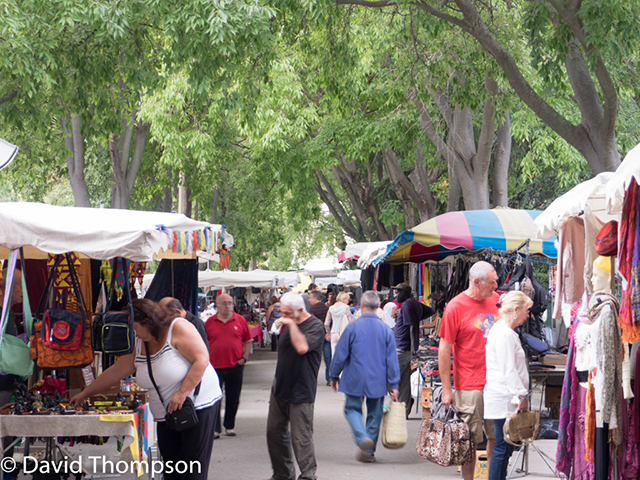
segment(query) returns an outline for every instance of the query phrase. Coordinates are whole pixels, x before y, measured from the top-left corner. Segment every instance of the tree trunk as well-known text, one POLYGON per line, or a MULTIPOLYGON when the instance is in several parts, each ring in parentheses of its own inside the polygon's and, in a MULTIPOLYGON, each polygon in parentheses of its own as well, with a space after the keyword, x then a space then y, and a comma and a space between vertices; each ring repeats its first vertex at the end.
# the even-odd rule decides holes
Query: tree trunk
POLYGON ((333 165, 331 169, 335 177, 347 194, 356 219, 363 231, 366 237, 370 241, 374 241, 379 240, 374 229, 368 224, 368 215, 362 203, 360 198, 353 189, 347 175, 343 170, 340 165, 333 165))
POLYGON ((62 126, 65 136, 64 138, 65 144, 69 152, 66 159, 72 191, 74 196, 74 203, 76 207, 91 207, 88 191, 84 174, 84 159, 85 153, 84 144, 86 133, 83 135, 81 130, 82 122, 80 115, 72 115, 68 113, 62 121, 62 126))
POLYGON ((165 212, 170 212, 172 211, 173 201, 172 188, 169 186, 167 186, 163 188, 163 192, 162 211, 165 212))
POLYGON ((322 201, 326 204, 336 221, 347 235, 358 241, 367 241, 363 234, 362 228, 356 228, 351 218, 347 213, 344 207, 340 201, 331 185, 324 175, 320 170, 315 170, 316 180, 316 189, 322 201))
POLYGON ((137 111, 131 112, 131 118, 134 124, 130 125, 124 121, 124 126, 121 132, 111 134, 109 144, 113 173, 112 196, 112 208, 127 209, 135 181, 137 177, 142 160, 146 143, 146 136, 149 126, 148 124, 137 121, 137 111), (130 149, 133 141, 133 151, 130 149))
POLYGON ((180 181, 178 187, 178 213, 182 214, 186 214, 188 197, 187 199, 187 181, 186 174, 180 172, 180 181))
POLYGON ((391 185, 397 197, 400 202, 404 218, 404 229, 407 230, 415 227, 415 218, 414 205, 408 192, 403 184, 407 180, 401 168, 396 155, 389 145, 384 153, 383 157, 391 185))
POLYGON ((512 138, 510 130, 510 115, 507 111, 503 123, 498 129, 495 155, 493 165, 492 180, 493 207, 508 207, 508 174, 510 161, 512 138))

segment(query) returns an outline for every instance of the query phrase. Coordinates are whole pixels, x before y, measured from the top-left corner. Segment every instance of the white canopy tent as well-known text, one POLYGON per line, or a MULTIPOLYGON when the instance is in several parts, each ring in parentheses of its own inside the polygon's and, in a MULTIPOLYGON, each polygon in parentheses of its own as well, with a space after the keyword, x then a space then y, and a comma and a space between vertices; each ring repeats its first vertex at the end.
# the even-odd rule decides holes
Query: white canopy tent
POLYGON ((338 281, 337 284, 346 286, 347 287, 361 287, 361 276, 362 270, 358 269, 359 270, 344 270, 338 273, 337 278, 338 281))
POLYGON ((335 259, 327 258, 321 258, 319 259, 314 259, 308 262, 304 267, 303 272, 305 275, 320 276, 324 276, 333 275, 343 267, 337 263, 335 259))
MULTIPOLYGON (((36 247, 24 249, 27 257, 42 256, 47 253, 58 254, 73 251, 97 260, 105 260, 118 256, 134 261, 150 261, 159 256, 177 258, 185 258, 185 254, 195 255, 193 248, 185 245, 184 254, 170 254, 175 232, 191 232, 208 228, 213 236, 224 227, 193 220, 181 214, 113 209, 106 209, 63 207, 37 203, 19 203, 8 202, 0 204, 0 257, 6 256, 7 250, 22 247, 36 247), (161 255, 164 250, 167 255, 161 255)), ((184 238, 190 236, 182 234, 184 238)))
POLYGON ((583 182, 556 199, 535 220, 540 238, 547 238, 557 234, 561 226, 568 218, 582 214, 594 215, 604 223, 619 218, 622 211, 625 191, 633 177, 640 184, 640 144, 630 151, 615 172, 604 172, 587 181, 583 182))
MULTIPOLYGON (((251 287, 269 289, 284 287, 295 287, 300 281, 298 273, 294 272, 272 271, 262 270, 261 269, 246 272, 224 271, 216 271, 206 270, 198 272, 198 286, 206 291, 214 289, 239 287, 243 287, 247 288, 251 287)), ((145 290, 150 286, 154 276, 153 274, 148 274, 144 277, 142 289, 145 290)))

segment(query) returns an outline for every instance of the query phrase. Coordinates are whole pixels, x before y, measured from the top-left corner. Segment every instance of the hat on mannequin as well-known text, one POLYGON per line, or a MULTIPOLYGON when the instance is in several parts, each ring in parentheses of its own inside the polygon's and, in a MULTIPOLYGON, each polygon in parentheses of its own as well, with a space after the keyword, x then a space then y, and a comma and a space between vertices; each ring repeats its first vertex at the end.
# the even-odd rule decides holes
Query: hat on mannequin
POLYGON ((611 257, 600 256, 596 258, 593 264, 593 272, 592 281, 594 289, 594 292, 604 292, 611 293, 611 257))

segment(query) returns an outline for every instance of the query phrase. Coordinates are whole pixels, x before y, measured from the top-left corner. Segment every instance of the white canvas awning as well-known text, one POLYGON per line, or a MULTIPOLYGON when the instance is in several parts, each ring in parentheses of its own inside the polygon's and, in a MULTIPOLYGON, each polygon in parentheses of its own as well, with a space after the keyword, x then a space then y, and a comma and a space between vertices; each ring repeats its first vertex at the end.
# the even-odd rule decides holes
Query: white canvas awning
MULTIPOLYGON (((135 261, 150 261, 163 250, 170 251, 173 244, 174 232, 191 232, 208 228, 213 235, 224 227, 193 220, 181 214, 113 209, 106 209, 63 207, 37 203, 19 203, 7 202, 0 204, 0 245, 5 251, 0 254, 6 254, 6 249, 13 249, 25 246, 35 247, 39 252, 58 254, 73 251, 98 260, 104 260, 119 256, 135 261)), ((180 251, 194 254, 193 249, 182 244, 180 251)), ((184 255, 174 254, 173 258, 184 258, 184 255)), ((183 239, 189 236, 182 234, 183 239)))
POLYGON ((558 233, 562 224, 570 217, 583 214, 595 216, 604 223, 619 218, 623 207, 625 191, 633 178, 640 184, 640 145, 636 145, 626 156, 615 172, 604 172, 589 180, 583 182, 555 200, 535 220, 540 238, 547 238, 558 233))
MULTIPOLYGON (((205 290, 225 288, 242 287, 248 288, 252 287, 268 289, 284 287, 294 287, 301 281, 297 272, 271 271, 258 269, 246 272, 226 271, 216 271, 206 270, 198 272, 198 286, 205 290)), ((153 274, 149 274, 144 276, 143 285, 143 289, 148 287, 151 283, 153 279, 153 274)))
POLYGON ((589 180, 581 183, 553 201, 535 220, 538 231, 538 238, 548 238, 558 234, 562 224, 571 217, 580 215, 586 212, 598 216, 603 223, 616 218, 607 213, 606 204, 606 185, 615 173, 612 172, 604 172, 589 180))
POLYGON ((312 259, 304 266, 303 273, 307 275, 320 276, 334 275, 338 271, 342 268, 337 262, 335 258, 334 259, 328 258, 321 258, 319 259, 312 259))
POLYGON ((344 270, 338 273, 337 278, 338 281, 337 284, 342 285, 349 287, 361 287, 361 276, 362 270, 358 269, 359 270, 344 270))

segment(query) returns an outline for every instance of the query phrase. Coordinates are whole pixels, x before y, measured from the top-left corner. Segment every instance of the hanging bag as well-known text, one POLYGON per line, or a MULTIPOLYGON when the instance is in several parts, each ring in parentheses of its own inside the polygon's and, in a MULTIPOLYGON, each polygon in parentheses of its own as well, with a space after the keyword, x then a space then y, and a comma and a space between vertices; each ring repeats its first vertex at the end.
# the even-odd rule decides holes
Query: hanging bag
MULTIPOLYGON (((71 263, 70 256, 66 256, 69 264, 69 273, 74 293, 78 301, 78 305, 80 313, 67 310, 57 309, 46 309, 42 323, 41 337, 44 346, 57 350, 65 350, 74 351, 79 349, 82 344, 86 327, 87 319, 86 310, 84 306, 83 298, 79 289, 79 284, 75 270, 71 263)), ((47 284, 46 294, 48 297, 53 282, 47 284)), ((43 299, 45 303, 47 298, 43 298, 38 308, 39 313, 44 306, 43 299)), ((60 262, 56 261, 55 266, 60 262)))
MULTIPOLYGON (((475 455, 475 447, 469 426, 457 417, 457 411, 454 406, 450 405, 444 420, 437 418, 428 418, 423 421, 419 433, 416 447, 418 455, 442 466, 461 465, 469 463, 475 455)), ((433 416, 438 417, 439 410, 443 405, 442 403, 433 416)))
POLYGON ((381 438, 383 446, 388 449, 396 449, 403 448, 407 442, 407 432, 406 409, 404 402, 392 401, 387 412, 383 413, 382 426, 382 434, 381 438))
POLYGON ((537 436, 539 424, 540 411, 521 411, 508 416, 503 427, 503 434, 506 442, 514 446, 520 446, 520 442, 531 439, 534 440, 537 436))
MULTIPOLYGON (((176 431, 183 431, 188 430, 194 427, 198 424, 199 420, 193 400, 188 396, 184 401, 181 408, 171 413, 166 412, 165 419, 169 428, 176 431)), ((161 395, 153 376, 149 352, 148 351, 148 345, 145 341, 145 350, 148 370, 150 379, 157 393, 161 403, 164 405, 164 401, 161 395)), ((194 399, 199 393, 201 381, 194 390, 194 399)))
MULTIPOLYGON (((86 314, 87 310, 71 256, 67 252, 65 256, 68 265, 71 282, 81 313, 70 312, 65 310, 49 309, 45 312, 43 320, 34 322, 30 345, 31 349, 31 356, 37 367, 50 369, 65 368, 81 368, 90 364, 93 360, 92 335, 91 325, 86 314), (72 349, 76 344, 78 337, 80 341, 78 348, 72 349)), ((36 313, 36 318, 39 318, 49 298, 58 265, 63 255, 57 255, 49 276, 36 313)))
POLYGON ((135 340, 135 332, 133 327, 134 319, 134 315, 131 295, 129 283, 129 273, 126 267, 126 259, 117 257, 114 261, 114 265, 111 277, 111 283, 107 311, 103 316, 102 339, 102 344, 101 348, 104 353, 115 355, 123 355, 132 353, 134 348, 135 340), (124 281, 124 293, 126 294, 127 304, 126 310, 120 311, 112 311, 110 310, 115 294, 115 281, 120 261, 122 265, 124 281))
MULTIPOLYGON (((7 326, 9 319, 10 303, 15 275, 15 269, 17 261, 18 251, 13 249, 9 255, 9 266, 7 270, 7 279, 5 285, 5 292, 2 310, 0 333, 0 371, 7 373, 25 377, 29 375, 33 372, 33 363, 30 352, 30 345, 19 338, 6 332, 7 326)), ((24 327, 27 334, 31 331, 33 322, 26 285, 24 263, 22 249, 20 249, 20 259, 22 267, 22 283, 23 299, 24 327)))

